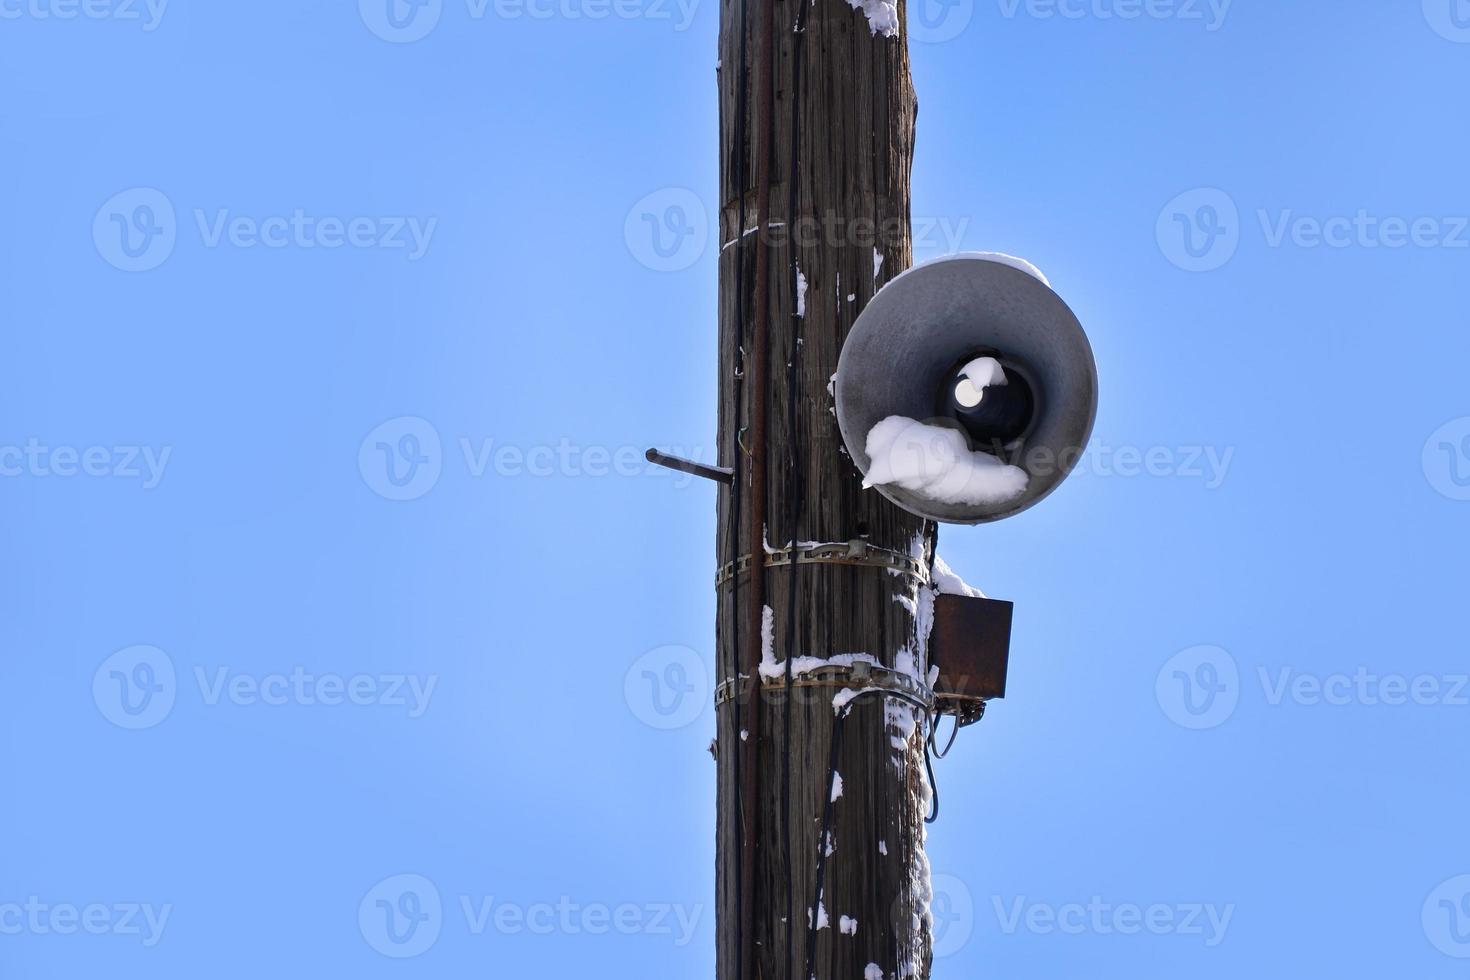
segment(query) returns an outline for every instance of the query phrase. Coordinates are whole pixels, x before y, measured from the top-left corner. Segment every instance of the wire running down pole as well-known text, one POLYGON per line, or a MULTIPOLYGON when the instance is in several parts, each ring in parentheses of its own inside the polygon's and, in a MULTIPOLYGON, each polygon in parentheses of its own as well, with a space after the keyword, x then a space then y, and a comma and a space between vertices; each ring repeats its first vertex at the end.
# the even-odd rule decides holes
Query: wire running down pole
MULTIPOLYGON (((748 366, 751 414, 750 437, 751 476, 749 504, 748 542, 754 556, 765 545, 767 504, 770 294, 769 289, 771 253, 770 214, 771 151, 774 140, 775 0, 759 0, 762 22, 762 39, 758 47, 759 121, 755 129, 760 150, 757 160, 757 203, 752 357, 748 366)), ((741 894, 741 980, 756 980, 757 938, 755 919, 757 849, 760 843, 755 809, 760 788, 760 764, 763 711, 759 669, 763 654, 765 587, 763 566, 752 560, 746 609, 745 639, 747 648, 742 671, 747 679, 746 735, 741 743, 743 787, 741 894)))

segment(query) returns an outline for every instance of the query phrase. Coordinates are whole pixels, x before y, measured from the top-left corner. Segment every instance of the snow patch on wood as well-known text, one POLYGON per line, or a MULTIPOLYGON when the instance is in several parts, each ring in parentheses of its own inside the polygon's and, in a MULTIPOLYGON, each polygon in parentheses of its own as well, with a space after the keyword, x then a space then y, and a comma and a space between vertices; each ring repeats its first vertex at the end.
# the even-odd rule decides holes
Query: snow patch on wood
POLYGON ((896 0, 848 0, 849 5, 865 14, 868 20, 872 36, 882 35, 889 38, 896 37, 898 33, 898 14, 896 0))
MULTIPOLYGON (((830 926, 828 915, 823 904, 819 901, 818 906, 817 922, 815 928, 818 931, 831 927, 830 926)), ((811 927, 811 910, 808 908, 807 913, 809 928, 811 927)))
MULTIPOLYGON (((857 663, 866 663, 873 666, 882 666, 876 658, 866 653, 844 653, 825 658, 810 656, 798 656, 791 661, 791 671, 794 678, 828 667, 851 667, 857 663)), ((786 662, 776 660, 773 655, 763 659, 759 672, 764 679, 783 678, 786 672, 786 662)))

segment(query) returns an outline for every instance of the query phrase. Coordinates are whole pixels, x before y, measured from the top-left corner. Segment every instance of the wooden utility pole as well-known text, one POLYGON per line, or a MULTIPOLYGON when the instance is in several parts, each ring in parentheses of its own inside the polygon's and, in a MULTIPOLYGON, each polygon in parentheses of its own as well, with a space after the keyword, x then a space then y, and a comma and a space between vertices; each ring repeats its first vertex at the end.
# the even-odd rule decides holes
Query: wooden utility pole
POLYGON ((792 657, 861 662, 924 682, 928 675, 927 639, 932 606, 925 587, 935 527, 867 490, 842 445, 829 388, 846 334, 877 289, 911 265, 910 178, 917 104, 910 75, 903 2, 887 13, 872 1, 870 13, 843 0, 722 0, 719 51, 721 198, 719 427, 722 462, 736 473, 719 495, 718 669, 718 980, 862 980, 928 977, 932 955, 923 823, 930 807, 924 760, 925 713, 901 697, 872 689, 838 712, 833 697, 862 685, 788 663, 792 657), (821 888, 817 921, 808 925, 821 888))

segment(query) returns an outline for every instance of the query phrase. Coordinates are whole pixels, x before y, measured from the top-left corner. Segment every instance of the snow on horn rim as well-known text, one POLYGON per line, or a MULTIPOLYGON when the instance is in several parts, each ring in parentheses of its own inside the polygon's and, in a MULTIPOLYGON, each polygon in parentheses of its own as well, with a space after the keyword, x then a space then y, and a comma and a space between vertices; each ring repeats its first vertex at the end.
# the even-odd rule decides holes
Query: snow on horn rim
POLYGON ((966 259, 987 261, 1013 268, 1030 275, 1049 288, 1054 288, 1048 278, 1033 264, 1025 259, 999 252, 960 252, 938 257, 912 266, 885 284, 884 290, 914 272, 927 266, 953 260, 966 259))
POLYGON ((1002 264, 1026 273, 1037 279, 1050 288, 1051 284, 1048 278, 1043 274, 1039 268, 1026 259, 999 252, 978 252, 974 253, 961 253, 963 257, 978 258, 1002 264))

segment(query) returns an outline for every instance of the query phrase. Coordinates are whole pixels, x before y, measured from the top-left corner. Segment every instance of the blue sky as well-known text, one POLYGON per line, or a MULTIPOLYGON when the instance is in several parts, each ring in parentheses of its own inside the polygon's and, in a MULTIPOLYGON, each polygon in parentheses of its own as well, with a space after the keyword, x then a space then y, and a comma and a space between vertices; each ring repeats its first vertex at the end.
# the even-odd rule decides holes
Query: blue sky
MULTIPOLYGON (((5 753, 0 872, 0 970, 15 977, 349 975, 711 976, 713 965, 712 490, 645 467, 645 445, 714 457, 716 5, 708 0, 449 0, 391 12, 383 1, 0 0, 3 339, 0 396, 0 725, 5 753)), ((936 977, 1461 976, 1470 948, 1463 553, 1470 538, 1465 81, 1470 70, 1470 4, 1460 1, 929 0, 914 9, 913 73, 921 104, 913 199, 920 259, 959 249, 998 249, 1034 260, 1078 314, 1096 350, 1103 392, 1092 450, 1076 475, 1041 506, 992 527, 943 529, 940 550, 975 585, 1017 604, 1009 694, 938 769, 945 810, 929 844, 943 903, 936 977)))

